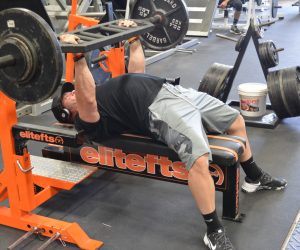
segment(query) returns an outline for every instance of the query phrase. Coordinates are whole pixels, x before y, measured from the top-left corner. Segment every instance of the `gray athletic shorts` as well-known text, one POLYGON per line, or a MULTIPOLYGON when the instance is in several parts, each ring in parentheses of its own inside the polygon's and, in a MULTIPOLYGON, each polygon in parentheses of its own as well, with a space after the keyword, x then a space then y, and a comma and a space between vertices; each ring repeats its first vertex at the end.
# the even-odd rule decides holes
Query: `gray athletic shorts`
POLYGON ((156 139, 164 143, 178 154, 181 161, 185 163, 187 169, 189 170, 197 159, 201 156, 207 153, 209 154, 209 159, 212 160, 211 153, 206 133, 224 133, 231 125, 237 117, 239 112, 220 101, 203 92, 199 92, 193 89, 187 89, 180 86, 181 85, 174 86, 170 84, 164 84, 154 101, 149 107, 149 112, 150 130, 156 139))

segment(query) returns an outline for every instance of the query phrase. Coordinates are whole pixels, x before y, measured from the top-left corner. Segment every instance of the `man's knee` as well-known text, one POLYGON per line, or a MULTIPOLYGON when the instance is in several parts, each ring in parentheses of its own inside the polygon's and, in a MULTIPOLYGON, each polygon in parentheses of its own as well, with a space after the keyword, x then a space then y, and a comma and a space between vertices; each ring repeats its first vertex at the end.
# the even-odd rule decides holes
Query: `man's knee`
POLYGON ((234 0, 232 5, 235 9, 235 10, 240 12, 241 10, 242 12, 242 2, 239 0, 234 0))
POLYGON ((206 154, 200 157, 195 161, 193 165, 189 171, 189 179, 194 177, 197 176, 210 176, 209 169, 209 165, 208 154, 206 154))
POLYGON ((241 1, 237 1, 235 6, 235 10, 240 12, 241 10, 242 12, 243 5, 241 1))
POLYGON ((236 118, 235 120, 229 128, 227 132, 229 133, 234 131, 241 130, 245 129, 245 122, 243 116, 239 114, 236 118))

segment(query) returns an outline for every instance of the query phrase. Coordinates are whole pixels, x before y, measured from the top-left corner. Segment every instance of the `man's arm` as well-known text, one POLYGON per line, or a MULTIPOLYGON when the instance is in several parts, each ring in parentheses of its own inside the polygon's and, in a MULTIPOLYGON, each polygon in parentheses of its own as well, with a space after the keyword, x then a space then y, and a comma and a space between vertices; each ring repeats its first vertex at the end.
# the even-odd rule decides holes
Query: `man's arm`
MULTIPOLYGON (((128 40, 129 42, 130 55, 129 59, 128 68, 128 73, 145 73, 145 57, 143 48, 141 42, 138 37, 135 37, 128 40)), ((132 20, 120 20, 118 24, 119 26, 128 27, 135 27, 138 25, 132 20)))
POLYGON ((130 50, 130 54, 128 68, 128 73, 145 73, 145 57, 143 49, 141 43, 139 39, 132 41, 129 48, 130 50))
POLYGON ((219 6, 220 8, 224 8, 223 9, 227 7, 229 0, 224 0, 224 2, 223 0, 219 6))
POLYGON ((86 122, 91 122, 91 123, 99 121, 100 117, 97 106, 96 95, 96 89, 94 79, 89 69, 85 59, 83 58, 75 63, 75 92, 77 107, 80 119, 86 122))
MULTIPOLYGON (((79 57, 79 60, 75 60, 75 89, 76 103, 80 119, 86 122, 90 122, 91 123, 99 121, 100 117, 97 106, 96 95, 96 88, 95 84, 94 79, 89 69, 85 59, 82 55, 78 54, 74 55, 74 59, 79 57)), ((61 42, 77 44, 80 38, 74 35, 65 34, 60 36, 61 42)))

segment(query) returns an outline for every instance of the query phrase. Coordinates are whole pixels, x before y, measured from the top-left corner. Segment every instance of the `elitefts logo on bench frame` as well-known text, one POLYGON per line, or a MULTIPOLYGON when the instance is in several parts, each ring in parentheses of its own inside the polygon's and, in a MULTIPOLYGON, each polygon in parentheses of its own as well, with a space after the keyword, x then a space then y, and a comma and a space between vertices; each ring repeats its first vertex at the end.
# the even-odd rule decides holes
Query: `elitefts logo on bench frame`
MULTIPOLYGON (((126 171, 132 171, 132 172, 148 174, 157 176, 157 165, 160 169, 160 174, 164 177, 178 180, 187 181, 188 179, 188 171, 185 167, 185 163, 178 161, 171 161, 168 157, 164 156, 155 155, 151 154, 141 155, 130 153, 127 154, 122 151, 123 150, 110 148, 102 146, 98 146, 98 148, 84 146, 80 150, 80 156, 83 161, 90 164, 97 164, 110 167, 115 168, 126 171)), ((225 180, 223 170, 219 166, 215 164, 210 164, 210 171, 211 175, 217 179, 215 184, 219 186, 223 185, 225 180)))
POLYGON ((59 144, 63 145, 64 144, 64 140, 62 137, 58 136, 51 136, 47 134, 43 133, 35 133, 31 131, 20 131, 19 134, 21 138, 34 140, 37 141, 51 143, 59 144))

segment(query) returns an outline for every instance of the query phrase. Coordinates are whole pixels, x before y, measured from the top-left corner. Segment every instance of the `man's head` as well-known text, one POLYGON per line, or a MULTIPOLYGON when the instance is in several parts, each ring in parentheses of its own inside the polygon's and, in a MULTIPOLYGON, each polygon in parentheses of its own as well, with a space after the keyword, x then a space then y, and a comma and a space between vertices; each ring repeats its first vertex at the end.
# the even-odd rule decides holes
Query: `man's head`
POLYGON ((53 98, 52 107, 51 109, 55 117, 59 122, 64 123, 73 123, 76 115, 77 113, 77 109, 75 93, 74 86, 72 83, 67 82, 62 85, 60 94, 57 96, 53 98))

